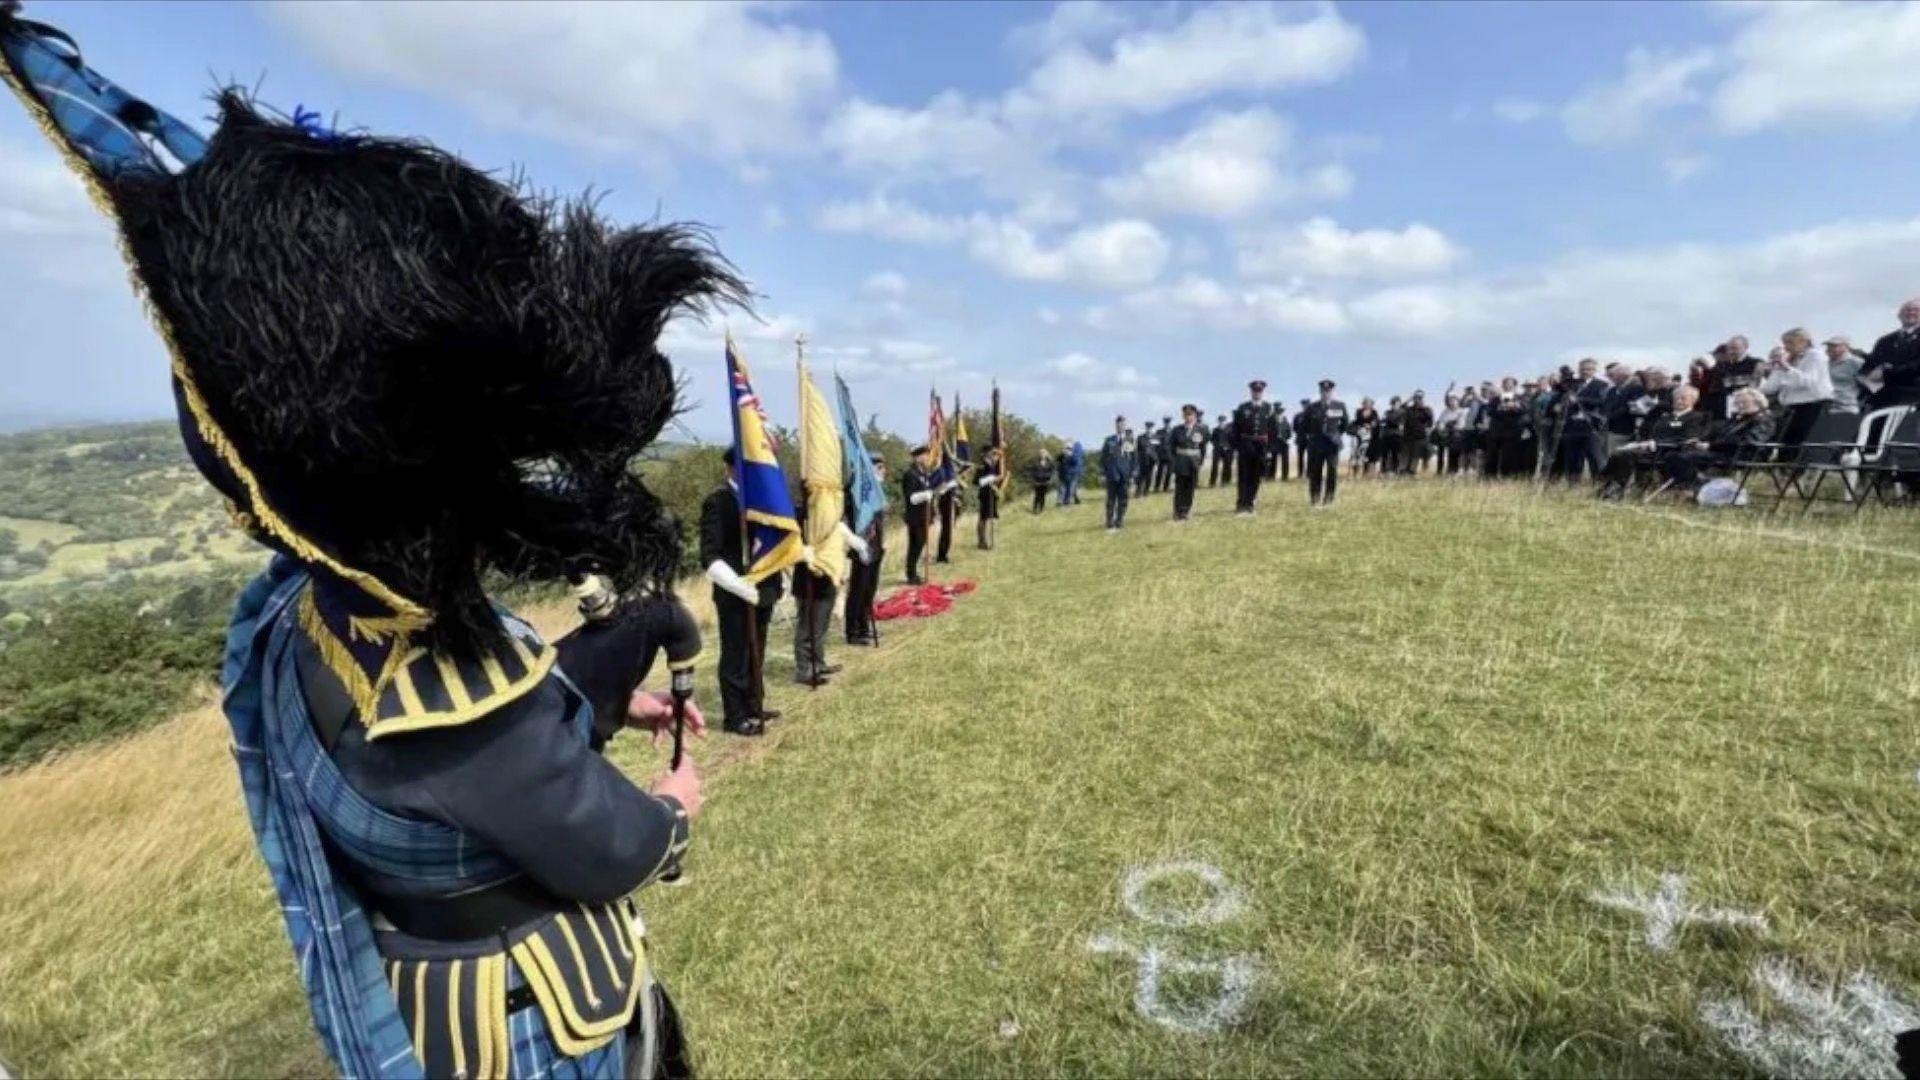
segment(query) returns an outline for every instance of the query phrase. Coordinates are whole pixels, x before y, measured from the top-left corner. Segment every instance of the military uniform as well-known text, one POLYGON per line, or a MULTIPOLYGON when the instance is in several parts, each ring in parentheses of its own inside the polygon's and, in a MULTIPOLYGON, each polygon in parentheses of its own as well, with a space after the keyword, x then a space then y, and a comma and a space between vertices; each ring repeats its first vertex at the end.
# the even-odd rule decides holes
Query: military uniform
POLYGON ((1233 431, 1237 455, 1238 482, 1236 512, 1246 514, 1254 513, 1260 484, 1265 474, 1266 456, 1274 437, 1276 408, 1271 402, 1251 399, 1240 404, 1233 415, 1233 431))
POLYGON ((1210 473, 1209 487, 1215 486, 1221 482, 1233 483, 1234 452, 1233 431, 1231 423, 1223 418, 1221 423, 1211 430, 1213 457, 1210 473))
MULTIPOLYGON (((875 513, 862 537, 869 549, 868 560, 854 559, 849 569, 844 616, 845 635, 849 644, 878 646, 879 642, 873 611, 885 552, 886 510, 875 513)), ((849 526, 854 512, 853 500, 848 499, 849 526)))
POLYGON ((1122 528, 1128 507, 1131 489, 1138 469, 1138 461, 1134 442, 1122 434, 1115 433, 1105 440, 1101 452, 1101 467, 1106 496, 1105 524, 1108 529, 1122 528))
POLYGON ((1153 480, 1157 453, 1156 444, 1157 436, 1150 426, 1137 440, 1134 445, 1135 459, 1134 495, 1144 495, 1150 492, 1153 480))
POLYGON ((1177 425, 1171 432, 1168 443, 1173 479, 1173 519, 1182 522, 1189 518, 1200 471, 1200 465, 1210 436, 1204 425, 1196 423, 1177 425))
POLYGON ((1339 456, 1346 435, 1350 426, 1350 416, 1346 406, 1336 398, 1314 401, 1303 413, 1302 428, 1298 433, 1305 439, 1308 453, 1307 472, 1311 505, 1330 505, 1334 500, 1337 489, 1339 456))
POLYGON ((1155 474, 1153 488, 1154 492, 1163 492, 1169 490, 1172 477, 1172 432, 1175 425, 1169 416, 1163 419, 1155 449, 1155 474))
POLYGON ((929 470, 918 462, 913 462, 901 478, 901 486, 908 537, 906 577, 909 584, 922 584, 921 571, 933 509, 932 503, 935 496, 933 477, 929 470))
POLYGON ((1293 436, 1293 428, 1283 409, 1275 406, 1274 441, 1269 460, 1267 475, 1268 479, 1289 480, 1291 476, 1289 443, 1293 436))
MULTIPOLYGON (((719 677, 725 725, 735 728, 766 715, 763 682, 756 664, 763 664, 768 630, 774 609, 783 594, 782 578, 777 572, 757 583, 758 603, 750 606, 739 597, 717 585, 712 589, 721 638, 719 677), (756 635, 750 643, 749 632, 756 635), (757 649, 748 646, 757 641, 757 649)), ((739 500, 730 481, 719 486, 702 504, 699 533, 699 564, 706 567, 719 560, 739 574, 747 570, 739 500)))

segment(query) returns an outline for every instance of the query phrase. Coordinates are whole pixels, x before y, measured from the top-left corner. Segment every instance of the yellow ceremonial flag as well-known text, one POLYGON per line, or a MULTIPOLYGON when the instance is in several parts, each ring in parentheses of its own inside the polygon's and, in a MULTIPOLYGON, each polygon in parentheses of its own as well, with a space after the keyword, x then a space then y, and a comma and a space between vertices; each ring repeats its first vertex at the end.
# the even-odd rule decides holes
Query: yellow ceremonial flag
POLYGON ((847 549, 841 526, 845 513, 844 456, 838 423, 826 399, 814 384, 803 359, 797 362, 799 374, 801 478, 806 497, 804 536, 813 551, 812 569, 841 583, 848 572, 847 549))

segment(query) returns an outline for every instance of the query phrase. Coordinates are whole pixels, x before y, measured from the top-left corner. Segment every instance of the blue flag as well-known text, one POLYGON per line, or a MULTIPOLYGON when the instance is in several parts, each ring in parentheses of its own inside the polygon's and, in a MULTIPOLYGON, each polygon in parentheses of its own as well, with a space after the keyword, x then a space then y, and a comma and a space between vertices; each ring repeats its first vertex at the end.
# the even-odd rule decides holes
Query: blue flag
POLYGON ((846 383, 836 374, 835 378, 843 435, 842 442, 848 477, 846 489, 853 516, 852 528, 856 533, 864 534, 876 516, 886 509, 886 496, 862 437, 857 414, 846 383))
POLYGON ((804 545, 790 492, 766 429, 766 423, 745 364, 730 338, 726 345, 729 391, 733 420, 734 484, 748 533, 742 578, 754 584, 802 560, 804 545))

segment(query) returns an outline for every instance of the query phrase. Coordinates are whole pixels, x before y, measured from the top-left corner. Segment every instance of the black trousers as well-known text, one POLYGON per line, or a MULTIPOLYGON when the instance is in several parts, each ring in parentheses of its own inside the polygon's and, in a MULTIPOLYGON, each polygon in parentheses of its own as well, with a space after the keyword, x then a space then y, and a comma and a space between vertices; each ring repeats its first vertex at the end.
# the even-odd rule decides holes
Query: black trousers
POLYGON ((1592 479, 1599 480, 1606 458, 1603 433, 1594 430, 1576 431, 1562 431, 1559 458, 1559 472, 1564 475, 1569 484, 1578 483, 1584 470, 1592 479))
POLYGON ((1173 477, 1173 469, 1171 461, 1160 461, 1158 467, 1156 491, 1166 491, 1170 489, 1173 477))
POLYGON ((1426 438, 1407 439, 1401 471, 1407 474, 1413 474, 1426 464, 1432 454, 1432 443, 1426 438))
POLYGON ((937 545, 936 561, 943 563, 948 562, 952 543, 958 507, 958 497, 950 493, 937 499, 940 525, 940 534, 937 545))
POLYGON ((1213 459, 1210 487, 1222 482, 1232 484, 1234 476, 1233 470, 1234 464, 1233 454, 1230 450, 1224 451, 1216 449, 1213 459))
POLYGON ((1049 487, 1042 485, 1036 485, 1033 489, 1033 499, 1032 512, 1036 514, 1040 513, 1045 509, 1049 487))
POLYGON ((721 640, 721 654, 718 668, 724 723, 733 724, 762 715, 764 708, 763 690, 760 667, 764 662, 767 634, 773 610, 771 605, 750 605, 729 592, 716 588, 713 592, 721 640), (750 618, 753 622, 758 648, 750 651, 748 638, 750 618))
POLYGON ((918 584, 922 579, 922 563, 928 538, 928 507, 917 508, 909 507, 907 513, 907 523, 908 541, 906 575, 909 582, 918 584))
POLYGON ((870 545, 873 560, 870 564, 854 559, 849 571, 844 612, 845 631, 848 642, 857 644, 872 642, 876 637, 873 612, 885 549, 876 543, 870 545))
POLYGON ((1337 489, 1340 451, 1337 446, 1331 448, 1311 443, 1307 448, 1306 474, 1309 486, 1310 504, 1333 503, 1337 489))
POLYGON ((1106 496, 1105 513, 1106 528, 1118 528, 1123 526, 1131 495, 1129 485, 1124 482, 1110 482, 1105 485, 1106 496))
POLYGON ((1827 407, 1826 401, 1787 406, 1785 420, 1781 430, 1780 442, 1789 446, 1798 446, 1806 441, 1827 407))
POLYGON ((1144 495, 1150 492, 1154 466, 1149 459, 1143 459, 1133 483, 1133 495, 1144 495))
POLYGON ((1263 476, 1266 452, 1264 444, 1241 448, 1238 453, 1238 479, 1236 511, 1254 510, 1263 476))
POLYGON ((1173 478, 1173 515, 1175 520, 1185 520, 1189 517, 1194 500, 1198 476, 1197 465, 1193 473, 1176 473, 1173 478))
POLYGON ((1305 475, 1308 453, 1307 439, 1302 438, 1297 440, 1296 453, 1296 471, 1301 475, 1305 475))
MULTIPOLYGON (((1278 477, 1282 481, 1290 480, 1293 472, 1291 465, 1291 452, 1287 442, 1283 441, 1278 444, 1274 459, 1278 477)), ((1270 471, 1269 478, 1275 478, 1275 473, 1270 471)))
POLYGON ((827 666, 826 642, 837 590, 831 579, 822 577, 803 569, 795 574, 797 617, 794 632, 795 677, 797 681, 812 682, 824 676, 823 669, 827 666))

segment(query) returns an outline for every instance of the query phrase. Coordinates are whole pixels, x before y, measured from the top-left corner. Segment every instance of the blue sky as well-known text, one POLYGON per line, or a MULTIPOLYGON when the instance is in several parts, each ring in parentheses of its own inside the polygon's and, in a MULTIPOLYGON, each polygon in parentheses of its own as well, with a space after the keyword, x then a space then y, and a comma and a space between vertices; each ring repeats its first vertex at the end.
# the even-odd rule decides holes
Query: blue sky
MULTIPOLYGON (((1763 344, 1794 324, 1871 340, 1920 286, 1920 5, 1871 2, 1804 4, 667 4, 97 4, 41 0, 28 13, 72 32, 92 64, 166 110, 198 119, 217 80, 259 83, 262 100, 289 111, 298 103, 372 132, 425 136, 485 167, 520 167, 543 189, 603 191, 612 216, 704 221, 759 291, 758 318, 732 317, 775 419, 793 417, 792 337, 806 332, 819 369, 838 368, 887 427, 918 431, 930 385, 980 403, 996 378, 1013 407, 1063 435, 1094 436, 1119 412, 1156 417, 1189 400, 1224 412, 1258 375, 1291 400, 1331 375, 1350 398, 1541 369, 1584 354, 1680 364, 1734 332, 1763 344)), ((95 215, 18 109, 0 110, 0 422, 165 415, 165 363, 95 215)), ((695 394, 689 433, 713 439, 725 431, 718 326, 676 325, 666 342, 695 394)))

